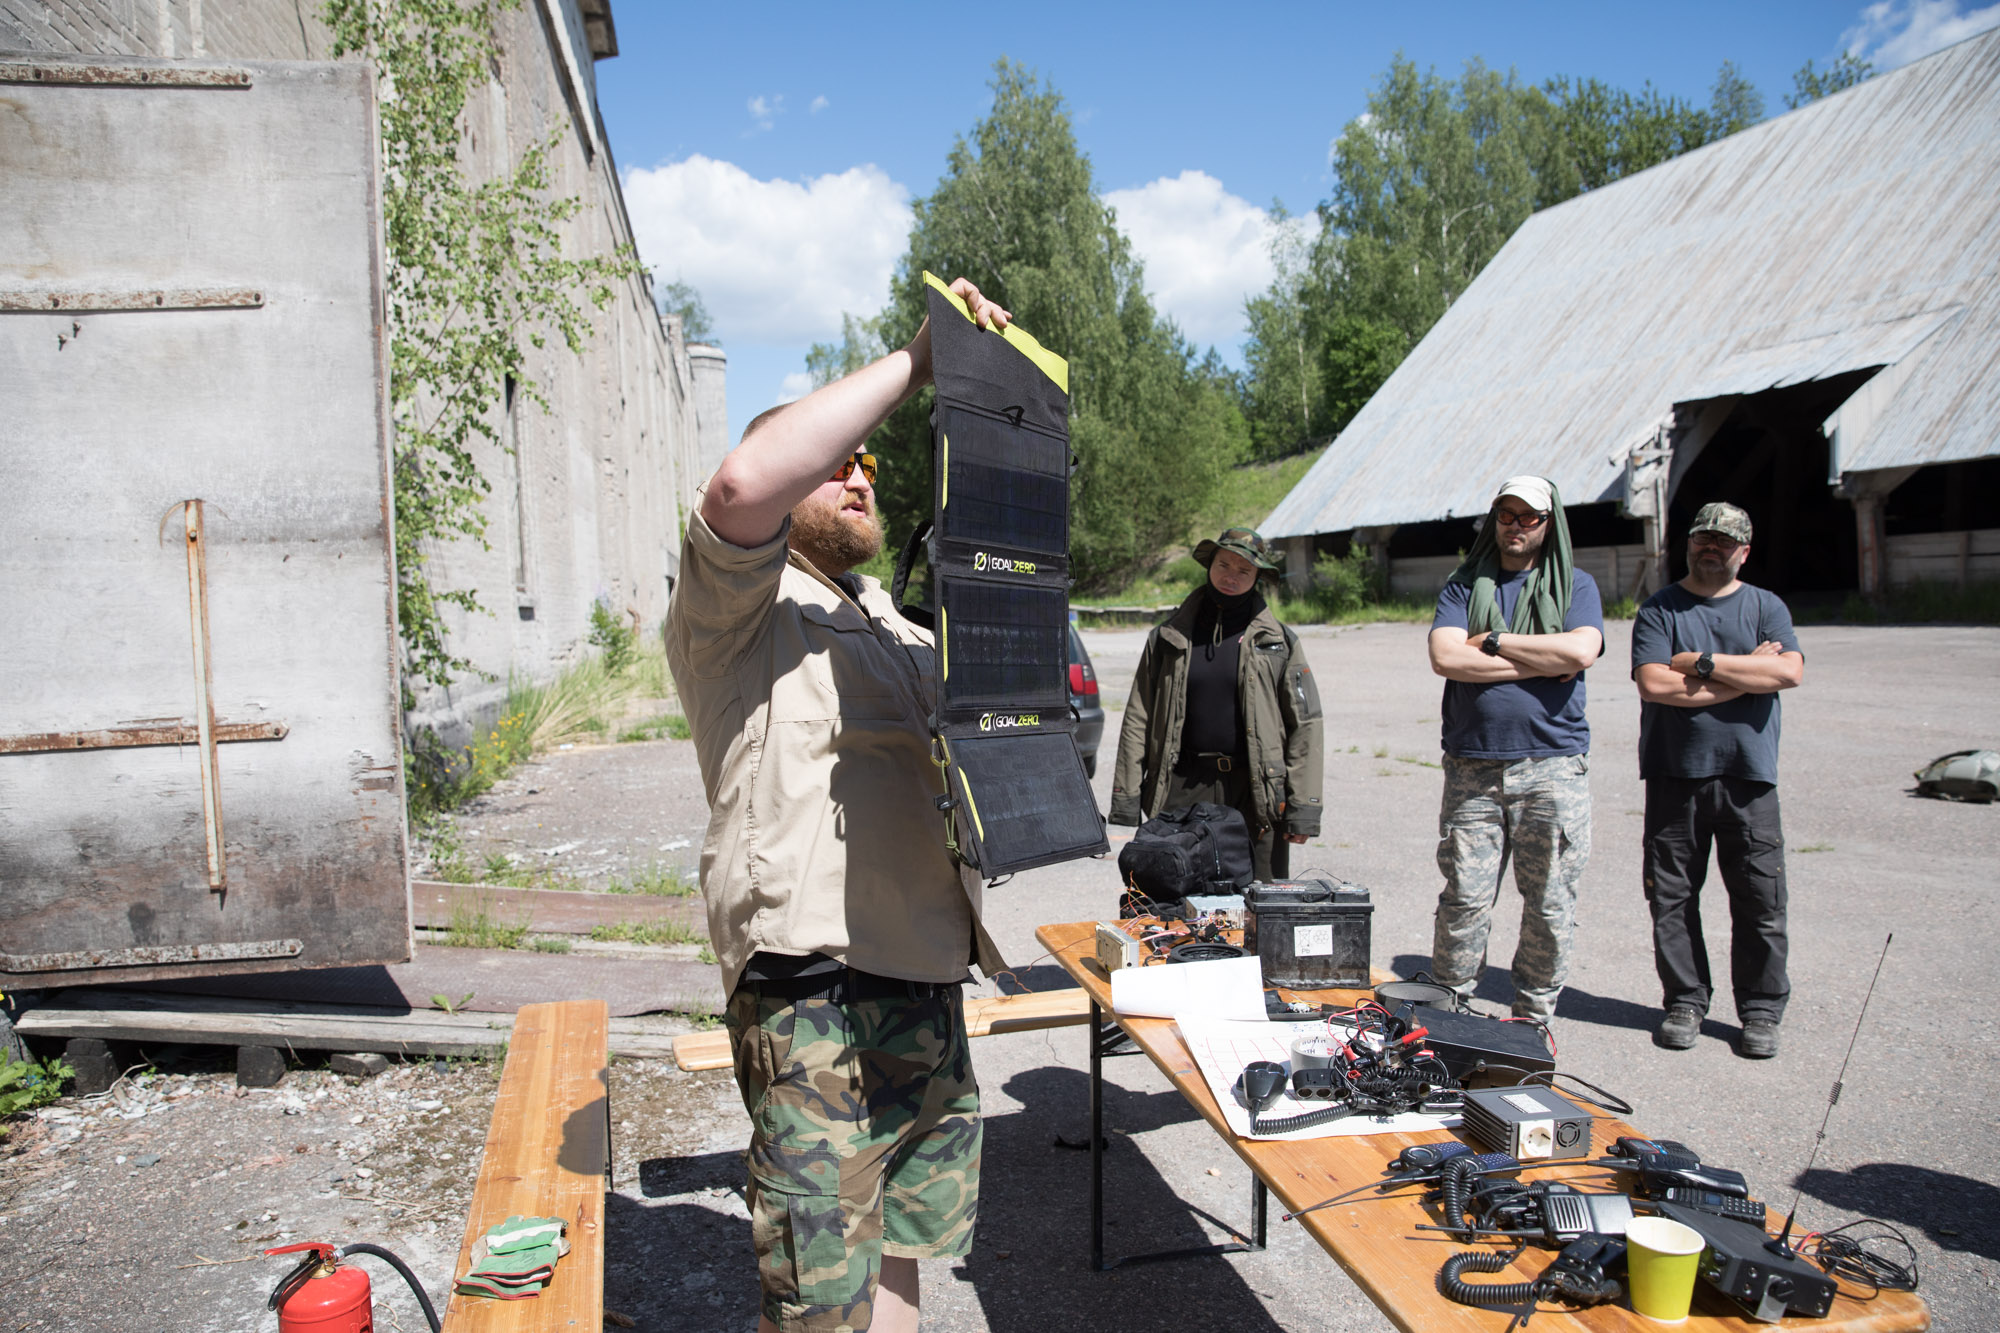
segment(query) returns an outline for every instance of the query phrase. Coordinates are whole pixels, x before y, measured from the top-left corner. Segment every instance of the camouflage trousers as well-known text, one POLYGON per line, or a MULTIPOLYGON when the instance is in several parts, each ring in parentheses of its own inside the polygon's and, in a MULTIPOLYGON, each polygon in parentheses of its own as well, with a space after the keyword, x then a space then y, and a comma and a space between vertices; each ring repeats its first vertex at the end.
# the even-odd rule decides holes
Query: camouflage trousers
POLYGON ((841 1002, 827 998, 792 999, 761 993, 748 982, 732 995, 726 1015, 740 1091, 752 1121, 747 1198, 760 1276, 763 1315, 781 1330, 838 1333, 870 1326, 882 1257, 957 1257, 969 1252, 976 1213, 982 1129, 959 988, 944 986, 934 998, 841 1002))
POLYGON ((1437 862, 1445 880, 1435 916, 1431 972, 1436 980, 1469 998, 1484 971, 1492 915, 1510 856, 1523 904, 1519 940, 1512 964, 1515 1017, 1552 1018, 1567 972, 1578 884, 1591 851, 1591 809, 1587 755, 1511 760, 1462 759, 1446 755, 1437 862))

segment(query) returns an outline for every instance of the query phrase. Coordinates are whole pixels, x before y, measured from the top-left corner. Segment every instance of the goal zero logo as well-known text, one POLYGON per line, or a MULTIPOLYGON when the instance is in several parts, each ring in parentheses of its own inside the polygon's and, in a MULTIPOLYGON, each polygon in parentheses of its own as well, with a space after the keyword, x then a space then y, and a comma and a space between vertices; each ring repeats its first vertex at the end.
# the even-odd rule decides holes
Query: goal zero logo
POLYGON ((977 572, 988 571, 1024 575, 1034 575, 1037 571, 1037 563, 1017 560, 981 551, 974 554, 973 569, 977 572))
POLYGON ((1039 714, 994 714, 989 712, 981 715, 979 726, 982 732, 1020 728, 1036 727, 1040 725, 1039 714))

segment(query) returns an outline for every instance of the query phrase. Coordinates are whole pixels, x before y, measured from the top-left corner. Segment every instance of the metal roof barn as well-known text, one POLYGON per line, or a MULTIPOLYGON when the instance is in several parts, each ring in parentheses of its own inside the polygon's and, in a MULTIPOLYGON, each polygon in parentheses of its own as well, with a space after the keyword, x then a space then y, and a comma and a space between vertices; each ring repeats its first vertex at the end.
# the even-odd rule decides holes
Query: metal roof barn
POLYGON ((1849 496, 1867 493, 1866 474, 2000 454, 2000 30, 1534 215, 1514 235, 1263 525, 1267 536, 1293 537, 1483 513, 1499 480, 1526 470, 1546 473, 1571 505, 1618 499, 1632 516, 1660 514, 1671 491, 1653 482, 1671 457, 1674 483, 1689 461, 1690 404, 1884 366, 1827 420, 1834 482, 1849 496))

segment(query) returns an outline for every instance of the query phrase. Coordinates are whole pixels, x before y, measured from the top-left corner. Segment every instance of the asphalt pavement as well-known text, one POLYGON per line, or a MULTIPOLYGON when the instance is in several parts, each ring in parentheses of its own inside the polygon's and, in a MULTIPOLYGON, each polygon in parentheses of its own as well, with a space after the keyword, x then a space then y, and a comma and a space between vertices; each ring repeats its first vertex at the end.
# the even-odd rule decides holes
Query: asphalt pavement
MULTIPOLYGON (((1866 1215, 1892 1223, 1915 1243, 1936 1328, 2000 1328, 2000 1126, 1996 1128, 1992 942, 2000 884, 2000 810, 1915 798, 1911 772, 1946 750, 2000 745, 2000 629, 1957 627, 1807 627, 1805 684, 1785 696, 1781 780, 1791 900, 1792 999, 1778 1058, 1754 1063, 1733 1054, 1736 1017, 1722 997, 1694 1050, 1668 1053, 1651 1044, 1660 1004, 1640 883, 1641 785, 1636 771, 1637 696, 1628 676, 1630 622, 1612 623, 1604 663, 1588 675, 1595 847, 1583 884, 1572 972, 1555 1021, 1560 1066, 1632 1101, 1636 1124, 1747 1173, 1755 1194, 1786 1208, 1798 1193, 1800 1225, 1823 1229, 1866 1215), (1884 943, 1895 935, 1815 1163, 1805 1170, 1884 943)), ((1268 1251, 1092 1273, 1088 1267, 1086 1044, 1081 1028, 983 1039, 974 1047, 988 1118, 981 1224, 973 1257, 960 1265, 925 1265, 926 1327, 951 1330, 1074 1329, 1106 1333, 1173 1328, 1376 1330, 1390 1325, 1317 1245, 1273 1214, 1268 1251)), ((1295 874, 1318 866, 1373 891, 1373 962, 1407 975, 1426 963, 1439 875, 1435 865, 1441 682, 1427 669, 1421 624, 1303 630, 1326 712, 1326 836, 1293 852, 1295 874)), ((1221 1241, 1249 1223, 1249 1177, 1236 1158, 1143 1057, 1107 1062, 1109 1253, 1221 1241)), ((1085 861, 1021 874, 987 892, 988 925, 1030 986, 1060 983, 1032 936, 1039 923, 1112 917, 1118 878, 1110 861, 1085 861)), ((1085 631, 1107 703, 1123 703, 1144 636, 1142 631, 1085 631)), ((1503 1012, 1520 899, 1504 886, 1480 1000, 1503 1012)), ((1728 916, 1718 880, 1706 924, 1711 955, 1726 974, 1728 916)), ((1111 711, 1095 789, 1107 808, 1120 712, 1111 711)))

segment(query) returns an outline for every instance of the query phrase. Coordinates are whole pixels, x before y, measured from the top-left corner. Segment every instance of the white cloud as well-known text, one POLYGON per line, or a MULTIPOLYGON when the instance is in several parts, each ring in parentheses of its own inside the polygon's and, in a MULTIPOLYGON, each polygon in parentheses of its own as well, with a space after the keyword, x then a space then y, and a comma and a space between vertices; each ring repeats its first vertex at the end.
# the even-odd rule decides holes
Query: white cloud
POLYGON ((627 171, 624 189, 642 261, 665 278, 678 278, 698 288, 723 342, 804 343, 838 338, 842 311, 871 315, 883 306, 894 264, 906 248, 910 223, 909 191, 872 164, 803 181, 759 180, 732 163, 696 155, 679 162, 627 171))
POLYGON ((815 115, 828 107, 831 102, 823 95, 815 97, 809 106, 809 113, 815 115))
POLYGON ((1842 35, 1844 49, 1872 60, 1881 70, 1893 69, 2000 25, 2000 2, 1969 10, 1962 7, 1962 0, 1881 0, 1862 9, 1857 23, 1842 35))
POLYGON ((1264 210, 1226 191, 1220 181, 1198 170, 1184 170, 1178 177, 1164 177, 1138 188, 1113 191, 1103 196, 1117 211, 1119 224, 1146 265, 1146 283, 1160 309, 1178 322, 1183 332, 1196 343, 1231 344, 1244 333, 1243 301, 1269 285, 1274 274, 1268 250, 1273 223, 1264 210))
POLYGON ((805 370, 786 374, 780 384, 778 403, 786 403, 795 401, 810 392, 813 386, 811 374, 805 370))
POLYGON ((784 98, 781 93, 771 97, 759 95, 749 99, 746 106, 753 122, 752 129, 745 131, 746 135, 761 131, 768 131, 773 128, 775 117, 784 113, 784 98))

